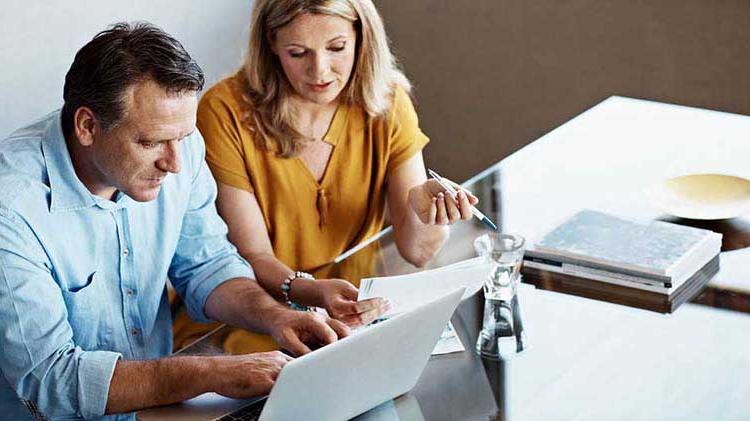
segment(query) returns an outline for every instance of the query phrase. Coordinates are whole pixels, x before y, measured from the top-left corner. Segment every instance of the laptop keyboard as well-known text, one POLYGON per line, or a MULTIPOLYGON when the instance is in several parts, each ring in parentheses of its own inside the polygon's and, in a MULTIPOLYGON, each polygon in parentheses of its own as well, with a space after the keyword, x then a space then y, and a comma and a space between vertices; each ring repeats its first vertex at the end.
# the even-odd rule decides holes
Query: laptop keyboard
POLYGON ((239 409, 229 414, 225 415, 217 420, 224 421, 255 421, 259 420, 261 414, 265 403, 265 398, 263 401, 254 403, 239 409))

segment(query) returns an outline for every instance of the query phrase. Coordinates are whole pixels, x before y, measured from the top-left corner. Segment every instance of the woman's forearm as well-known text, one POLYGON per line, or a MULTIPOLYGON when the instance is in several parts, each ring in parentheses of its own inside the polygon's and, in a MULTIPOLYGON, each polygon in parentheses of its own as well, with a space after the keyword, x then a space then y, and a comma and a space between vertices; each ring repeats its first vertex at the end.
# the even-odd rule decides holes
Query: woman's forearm
MULTIPOLYGON (((297 269, 290 268, 282 262, 271 253, 263 252, 242 255, 250 263, 253 268, 259 283, 268 293, 278 300, 283 300, 284 298, 281 288, 284 280, 297 269)), ((321 300, 313 281, 299 278, 293 282, 289 297, 296 303, 311 306, 321 306, 321 300)))
POLYGON ((294 271, 274 256, 273 253, 263 252, 255 253, 243 253, 242 257, 246 259, 251 265, 255 273, 256 279, 261 286, 270 294, 280 301, 283 297, 281 290, 281 285, 286 277, 294 271))
POLYGON ((422 267, 426 265, 437 253, 441 248, 447 239, 449 234, 449 227, 440 225, 427 225, 421 222, 417 216, 412 212, 406 212, 402 220, 398 222, 394 221, 394 237, 399 252, 404 259, 415 266, 422 267))

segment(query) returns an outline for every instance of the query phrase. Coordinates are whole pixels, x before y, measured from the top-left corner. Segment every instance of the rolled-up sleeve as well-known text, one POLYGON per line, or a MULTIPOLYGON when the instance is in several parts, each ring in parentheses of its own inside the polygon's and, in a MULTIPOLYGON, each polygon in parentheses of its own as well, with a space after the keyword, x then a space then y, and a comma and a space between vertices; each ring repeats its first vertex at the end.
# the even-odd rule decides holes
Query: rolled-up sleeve
POLYGON ((111 380, 115 365, 121 354, 107 351, 88 351, 76 346, 61 290, 54 280, 44 252, 31 231, 19 216, 0 207, 0 347, 2 354, 0 369, 5 378, 20 398, 31 402, 47 417, 74 417, 93 418, 104 416, 111 380))
POLYGON ((217 190, 216 184, 205 162, 205 151, 202 138, 196 134, 196 144, 192 146, 198 149, 192 159, 196 170, 192 183, 189 204, 183 220, 177 247, 169 269, 169 278, 184 301, 192 319, 201 322, 211 321, 205 314, 204 310, 207 299, 214 289, 227 280, 240 277, 253 278, 254 274, 249 264, 239 256, 234 246, 228 240, 226 223, 219 217, 214 203, 216 198, 217 190))

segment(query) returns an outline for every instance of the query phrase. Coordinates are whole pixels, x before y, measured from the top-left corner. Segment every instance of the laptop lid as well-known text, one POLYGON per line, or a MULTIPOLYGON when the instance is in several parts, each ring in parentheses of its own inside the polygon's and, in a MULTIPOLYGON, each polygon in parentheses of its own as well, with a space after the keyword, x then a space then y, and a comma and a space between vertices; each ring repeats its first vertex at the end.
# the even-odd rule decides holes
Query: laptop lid
POLYGON ((289 362, 281 371, 262 412, 260 419, 264 421, 297 419, 316 420, 346 420, 362 413, 382 403, 407 392, 415 386, 442 332, 461 299, 463 292, 462 288, 410 311, 364 329, 358 333, 289 362))
MULTIPOLYGON (((260 420, 265 421, 296 419, 315 420, 349 419, 409 391, 415 386, 441 334, 461 299, 463 292, 462 288, 412 310, 371 326, 363 328, 355 334, 289 362, 282 370, 264 406, 260 420)), ((159 419, 202 420, 215 419, 260 399, 237 400, 223 397, 215 393, 207 393, 178 404, 139 411, 138 418, 142 420, 159 419)))

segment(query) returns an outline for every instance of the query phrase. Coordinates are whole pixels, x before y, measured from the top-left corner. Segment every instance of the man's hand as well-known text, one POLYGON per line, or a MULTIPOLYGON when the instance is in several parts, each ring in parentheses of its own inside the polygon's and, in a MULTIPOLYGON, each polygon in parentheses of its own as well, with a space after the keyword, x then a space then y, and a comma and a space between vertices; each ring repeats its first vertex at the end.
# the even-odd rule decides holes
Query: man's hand
POLYGON ((328 313, 331 317, 340 321, 352 328, 368 324, 389 310, 390 310, 390 303, 386 300, 379 297, 357 302, 358 293, 358 289, 346 280, 340 279, 319 279, 314 282, 316 293, 320 298, 321 305, 328 313))
POLYGON ((207 392, 215 392, 231 398, 245 398, 269 394, 281 370, 293 358, 278 351, 271 352, 232 356, 179 356, 143 361, 122 359, 117 361, 110 384, 106 407, 106 414, 129 412, 149 407, 165 405, 185 400, 207 392))
POLYGON ((240 399, 269 394, 274 383, 284 365, 293 359, 293 358, 279 351, 232 356, 213 357, 214 368, 218 385, 214 388, 217 393, 230 398, 240 399))
POLYGON ((332 343, 339 339, 349 335, 350 330, 346 325, 339 321, 317 313, 298 311, 282 308, 273 313, 269 322, 269 332, 280 346, 297 356, 309 353, 311 349, 304 343, 326 345, 332 343))

